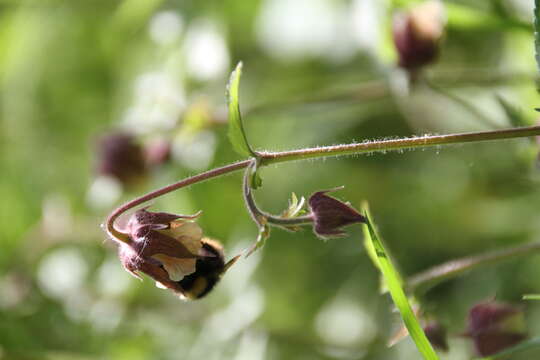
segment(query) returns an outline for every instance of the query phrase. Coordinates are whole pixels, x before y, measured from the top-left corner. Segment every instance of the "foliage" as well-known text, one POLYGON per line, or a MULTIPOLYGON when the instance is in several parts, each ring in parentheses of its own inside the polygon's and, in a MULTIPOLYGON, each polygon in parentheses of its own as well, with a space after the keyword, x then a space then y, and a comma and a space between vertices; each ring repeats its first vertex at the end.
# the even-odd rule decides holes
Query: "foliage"
POLYGON ((371 253, 375 255, 373 259, 380 270, 384 278, 390 294, 400 313, 404 323, 411 337, 414 341, 418 349, 425 359, 439 359, 425 334, 414 312, 404 291, 401 277, 392 262, 384 246, 375 229, 370 216, 367 206, 364 210, 365 218, 368 220, 364 226, 364 233, 365 241, 369 244, 369 248, 374 249, 371 253))
POLYGON ((232 73, 227 89, 229 113, 229 137, 234 149, 241 155, 246 156, 255 155, 249 144, 247 138, 242 121, 241 117, 239 101, 239 87, 242 68, 242 63, 240 62, 232 73))
MULTIPOLYGON (((242 78, 242 111, 254 149, 277 150, 407 136, 485 130, 537 122, 536 70, 531 10, 517 1, 448 1, 446 29, 437 62, 426 68, 413 86, 407 86, 403 72, 398 67, 389 28, 394 12, 415 2, 407 1, 201 1, 173 1, 71 2, 23 0, 2 2, 0 38, 0 164, 3 168, 0 185, 0 354, 9 359, 202 359, 326 359, 349 358, 377 359, 418 358, 418 352, 410 340, 386 348, 395 319, 390 313, 391 304, 379 295, 379 274, 357 242, 359 226, 350 227, 350 237, 322 242, 310 231, 290 232, 274 229, 263 250, 236 262, 211 295, 198 302, 182 302, 147 279, 141 283, 123 271, 114 247, 99 226, 113 207, 134 197, 199 172, 239 160, 227 137, 227 100, 223 93, 234 65, 242 59, 248 69, 242 78), (158 139, 170 145, 170 158, 157 166, 149 166, 144 178, 130 186, 98 176, 97 139, 115 130, 132 132, 145 150, 158 139), (461 103, 430 87, 430 83, 459 98, 461 103), (481 122, 471 108, 493 121, 481 122)), ((345 185, 339 196, 355 205, 367 199, 404 278, 449 260, 539 240, 538 215, 540 198, 536 143, 521 139, 413 151, 281 164, 264 168, 264 187, 257 191, 258 203, 273 214, 287 208, 287 195, 294 191, 301 198, 321 189, 345 185)), ((452 335, 461 332, 468 307, 493 296, 508 302, 519 302, 524 293, 540 293, 538 258, 523 256, 488 268, 478 268, 417 296, 427 314, 443 320, 452 335)), ((223 242, 227 260, 251 246, 257 233, 242 201, 240 173, 204 182, 154 200, 152 210, 188 214, 203 210, 199 223, 205 235, 223 242)), ((472 352, 467 339, 451 338, 448 359, 461 359, 472 352)), ((539 356, 538 346, 530 346, 511 358, 531 359, 539 356)), ((242 128, 234 135, 243 155, 251 155, 242 128)), ((540 320, 531 300, 526 319, 532 326, 540 320)))

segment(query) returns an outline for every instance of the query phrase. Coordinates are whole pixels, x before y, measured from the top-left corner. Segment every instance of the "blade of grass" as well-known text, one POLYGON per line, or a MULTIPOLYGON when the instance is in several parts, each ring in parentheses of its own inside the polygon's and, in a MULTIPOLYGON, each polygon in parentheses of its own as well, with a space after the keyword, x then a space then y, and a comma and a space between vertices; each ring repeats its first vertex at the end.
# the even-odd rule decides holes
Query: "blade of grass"
POLYGON ((364 205, 364 215, 367 220, 363 226, 366 239, 370 242, 376 257, 378 267, 383 275, 387 286, 391 296, 402 317, 404 323, 410 335, 425 360, 437 360, 438 357, 426 336, 415 315, 402 287, 401 277, 388 256, 383 244, 376 231, 372 223, 368 207, 364 205))
MULTIPOLYGON (((363 226, 364 236, 364 246, 369 257, 372 262, 377 269, 381 270, 377 254, 372 241, 367 227, 363 226)), ((384 294, 388 292, 388 288, 385 279, 383 275, 380 279, 380 294, 384 294)), ((396 269, 396 273, 398 277, 399 284, 402 286, 404 283, 399 273, 399 269, 396 269)), ((362 204, 362 208, 366 209, 368 204, 362 204)), ((386 251, 387 257, 391 258, 391 255, 386 251)))

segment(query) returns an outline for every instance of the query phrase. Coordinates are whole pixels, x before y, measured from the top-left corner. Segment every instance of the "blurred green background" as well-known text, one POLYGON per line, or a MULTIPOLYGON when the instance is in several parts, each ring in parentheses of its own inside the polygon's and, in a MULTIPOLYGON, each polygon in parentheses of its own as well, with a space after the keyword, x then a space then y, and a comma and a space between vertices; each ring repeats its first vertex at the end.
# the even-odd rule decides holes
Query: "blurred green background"
MULTIPOLYGON (((265 248, 249 258, 239 260, 209 297, 197 302, 183 302, 167 291, 156 288, 152 280, 138 281, 125 272, 100 227, 108 212, 124 201, 203 170, 239 160, 227 140, 225 90, 229 73, 240 59, 244 62, 240 99, 248 136, 256 149, 279 150, 380 138, 493 129, 536 123, 538 103, 531 19, 532 0, 445 0, 446 30, 438 61, 423 72, 429 83, 421 81, 408 89, 404 72, 398 68, 390 30, 394 12, 415 2, 382 0, 239 0, 203 1, 129 0, 121 1, 1 0, 0 11, 0 359, 232 359, 236 360, 289 359, 420 359, 410 338, 388 349, 385 342, 400 325, 388 295, 379 294, 379 276, 363 250, 360 226, 351 227, 347 238, 322 242, 308 230, 294 234, 275 229, 265 248), (134 134, 142 145, 161 139, 172 142, 171 161, 151 168, 136 185, 128 186, 98 174, 98 137, 120 130, 134 134), (499 99, 512 109, 506 112, 499 99)), ((255 193, 261 206, 276 214, 286 208, 291 192, 307 197, 314 191, 345 185, 345 189, 334 195, 359 207, 362 200, 368 200, 380 232, 407 277, 446 260, 540 239, 537 147, 533 138, 404 152, 282 164, 262 170, 264 186, 255 193)), ((470 359, 473 355, 471 341, 458 335, 464 330, 467 311, 474 303, 491 298, 518 303, 523 293, 540 293, 540 257, 533 255, 480 269, 434 288, 421 298, 423 309, 450 329, 450 351, 442 359, 470 359)), ((243 206, 239 173, 176 192, 154 202, 153 210, 187 213, 204 210, 200 222, 207 236, 222 240, 229 258, 251 245, 258 233, 243 206)), ((540 335, 540 305, 532 301, 525 305, 530 335, 540 335)), ((533 350, 523 354, 523 360, 540 355, 533 350)))

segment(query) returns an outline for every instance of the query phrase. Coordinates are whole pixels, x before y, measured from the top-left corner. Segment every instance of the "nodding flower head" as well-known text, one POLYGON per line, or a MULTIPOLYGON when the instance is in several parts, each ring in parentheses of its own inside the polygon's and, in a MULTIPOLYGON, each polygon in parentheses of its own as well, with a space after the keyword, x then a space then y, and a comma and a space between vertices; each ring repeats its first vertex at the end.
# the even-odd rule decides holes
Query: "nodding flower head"
POLYGON ((439 1, 431 0, 423 3, 413 8, 405 13, 399 13, 394 16, 393 23, 393 33, 394 41, 399 57, 399 66, 409 70, 416 69, 431 63, 435 61, 438 55, 439 49, 439 43, 443 35, 444 23, 444 9, 439 1))
POLYGON ((115 178, 125 185, 129 185, 136 182, 145 176, 147 169, 142 147, 138 144, 133 136, 129 134, 120 132, 105 135, 98 140, 98 158, 97 171, 99 174, 109 176, 115 178))
POLYGON ((325 194, 331 191, 339 190, 340 188, 334 189, 316 192, 309 198, 309 205, 314 223, 313 228, 316 235, 323 238, 341 237, 347 234, 341 228, 355 223, 361 223, 366 221, 365 217, 360 214, 353 208, 347 204, 325 194))
POLYGON ((482 356, 488 356, 496 353, 517 344, 526 338, 524 315, 522 309, 506 304, 491 301, 477 304, 470 309, 468 319, 468 331, 464 334, 473 340, 477 353, 482 356))
POLYGON ((137 211, 130 217, 124 230, 130 241, 121 244, 119 251, 120 259, 125 269, 135 276, 140 278, 139 272, 145 273, 156 281, 156 286, 170 289, 184 298, 197 299, 207 294, 215 285, 228 268, 236 261, 237 257, 226 264, 221 246, 218 242, 203 237, 202 229, 194 221, 199 215, 188 216, 161 212, 151 212, 144 209, 137 211))

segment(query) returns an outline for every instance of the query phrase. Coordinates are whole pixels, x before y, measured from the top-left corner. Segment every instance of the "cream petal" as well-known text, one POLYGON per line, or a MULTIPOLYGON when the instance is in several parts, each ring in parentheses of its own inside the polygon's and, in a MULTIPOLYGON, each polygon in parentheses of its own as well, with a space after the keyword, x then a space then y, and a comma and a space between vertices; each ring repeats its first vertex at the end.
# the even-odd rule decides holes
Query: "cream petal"
POLYGON ((175 226, 171 227, 168 234, 184 245, 190 252, 194 254, 198 254, 202 246, 201 240, 203 233, 201 228, 196 223, 192 222, 184 222, 175 226))
POLYGON ((197 223, 193 222, 177 222, 172 224, 171 228, 168 230, 170 235, 174 237, 174 238, 187 237, 199 240, 203 236, 203 232, 201 228, 197 223))
POLYGON ((200 237, 199 239, 195 239, 190 237, 181 237, 176 239, 181 243, 193 254, 199 254, 200 251, 202 247, 202 242, 200 241, 200 237))
POLYGON ((156 281, 155 284, 157 288, 163 289, 167 289, 167 287, 160 282, 156 281))
POLYGON ((201 239, 203 234, 202 230, 198 224, 194 222, 178 221, 171 223, 171 228, 164 230, 157 230, 161 233, 168 236, 173 238, 182 244, 193 254, 199 254, 202 247, 201 239))
POLYGON ((155 259, 162 263, 169 276, 172 281, 178 281, 182 280, 185 276, 193 273, 196 269, 196 259, 181 259, 173 257, 168 256, 163 254, 156 254, 151 257, 155 259))

